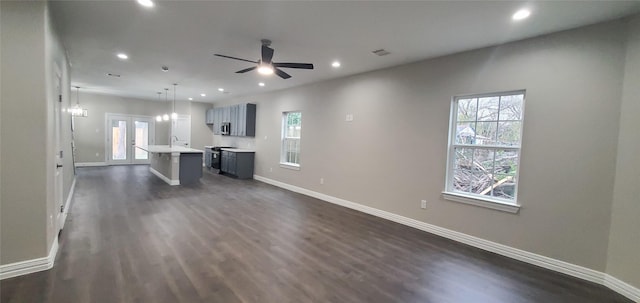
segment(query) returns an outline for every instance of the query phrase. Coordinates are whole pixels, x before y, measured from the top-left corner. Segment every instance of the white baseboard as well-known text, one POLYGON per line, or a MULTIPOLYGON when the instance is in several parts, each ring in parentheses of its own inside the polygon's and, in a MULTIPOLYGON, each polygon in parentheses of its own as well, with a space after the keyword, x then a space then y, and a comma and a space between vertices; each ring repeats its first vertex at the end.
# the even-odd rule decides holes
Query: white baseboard
POLYGON ((170 179, 161 173, 151 167, 149 167, 150 172, 157 176, 164 181, 170 185, 180 185, 180 181, 178 180, 174 180, 170 179))
POLYGON ((58 236, 54 240, 48 256, 40 258, 17 262, 4 265, 0 265, 0 280, 33 273, 47 270, 52 268, 54 264, 55 259, 58 249, 58 236))
POLYGON ((257 175, 254 175, 254 179, 266 183, 328 202, 342 206, 385 219, 421 230, 494 253, 531 264, 606 286, 615 291, 637 302, 640 298, 640 289, 601 272, 581 266, 508 246, 459 232, 451 230, 399 215, 346 200, 313 191, 257 175))
POLYGON ((68 213, 69 212, 70 204, 71 201, 75 190, 76 181, 76 177, 74 176, 71 187, 69 191, 67 199, 64 206, 64 210, 62 216, 63 216, 61 229, 63 229, 65 224, 68 213))
POLYGON ((106 162, 83 162, 79 163, 75 163, 75 167, 94 167, 107 166, 106 162))
POLYGON ((606 274, 604 280, 604 285, 613 290, 632 300, 636 302, 640 302, 640 289, 633 286, 621 280, 610 275, 606 274))

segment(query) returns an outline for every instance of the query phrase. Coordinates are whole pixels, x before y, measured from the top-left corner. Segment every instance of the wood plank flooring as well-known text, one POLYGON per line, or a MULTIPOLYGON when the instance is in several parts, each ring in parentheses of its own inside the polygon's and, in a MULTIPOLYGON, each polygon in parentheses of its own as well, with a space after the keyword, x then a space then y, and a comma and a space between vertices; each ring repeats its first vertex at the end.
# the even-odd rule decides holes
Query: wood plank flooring
POLYGON ((475 302, 546 302, 632 302, 604 287, 480 250, 430 234, 252 180, 239 180, 206 172, 200 184, 191 186, 169 186, 150 173, 146 166, 116 166, 112 167, 78 169, 76 192, 65 230, 61 233, 60 247, 54 268, 47 271, 0 281, 1 302, 66 302, 231 302, 475 302))

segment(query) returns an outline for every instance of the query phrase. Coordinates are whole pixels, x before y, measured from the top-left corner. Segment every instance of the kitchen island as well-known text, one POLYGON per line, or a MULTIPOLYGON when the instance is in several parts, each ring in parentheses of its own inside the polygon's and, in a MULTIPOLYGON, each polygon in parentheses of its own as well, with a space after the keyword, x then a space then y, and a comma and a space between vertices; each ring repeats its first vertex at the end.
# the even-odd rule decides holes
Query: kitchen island
POLYGON ((135 147, 150 153, 150 171, 164 181, 171 185, 175 185, 188 184, 198 182, 202 176, 203 162, 202 163, 204 151, 180 146, 158 145, 151 145, 147 146, 137 146, 135 147))

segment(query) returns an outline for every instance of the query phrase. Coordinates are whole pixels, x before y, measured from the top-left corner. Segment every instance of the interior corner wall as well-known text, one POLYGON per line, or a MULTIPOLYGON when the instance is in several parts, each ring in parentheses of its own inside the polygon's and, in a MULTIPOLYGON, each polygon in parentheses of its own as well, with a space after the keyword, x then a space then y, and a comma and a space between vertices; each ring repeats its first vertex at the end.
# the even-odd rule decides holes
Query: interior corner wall
POLYGON ((46 3, 42 1, 0 1, 0 29, 1 49, 0 65, 2 77, 0 85, 2 108, 0 123, 1 137, 0 163, 2 161, 0 204, 1 211, 0 264, 7 264, 47 256, 48 252, 46 231, 48 222, 47 217, 47 153, 42 150, 46 149, 48 120, 45 72, 45 23, 46 3))
MULTIPOLYGON (((101 163, 106 162, 105 149, 105 117, 106 113, 149 116, 154 117, 171 111, 172 109, 167 102, 129 98, 117 96, 84 92, 80 89, 80 105, 88 111, 88 117, 79 118, 75 119, 75 125, 76 163, 101 163)), ((206 110, 210 105, 186 101, 176 101, 176 113, 191 115, 192 122, 191 147, 200 148, 212 144, 212 130, 206 127, 205 120, 206 110)), ((168 144, 169 138, 170 124, 166 122, 155 122, 155 144, 160 145, 168 144)), ((77 92, 71 91, 71 99, 75 100, 77 92)))
POLYGON ((191 137, 191 148, 203 150, 205 146, 209 146, 213 144, 213 130, 212 125, 206 125, 206 111, 212 107, 212 103, 195 102, 191 102, 190 112, 191 114, 191 128, 192 132, 191 137))
POLYGON ((220 104, 248 102, 257 103, 256 153, 255 174, 264 177, 371 207, 602 272, 606 266, 617 144, 618 121, 624 65, 625 25, 621 20, 491 47, 284 90, 226 100, 220 104), (507 91, 526 89, 526 99, 519 187, 519 202, 522 206, 519 215, 443 200, 441 196, 445 181, 451 96, 467 94, 507 91), (299 171, 281 168, 279 162, 282 111, 302 110, 301 167, 299 171), (428 201, 427 210, 419 209, 422 198, 428 201), (345 122, 345 114, 353 114, 353 122, 345 122))
POLYGON ((44 36, 45 44, 45 78, 47 113, 47 149, 47 188, 47 247, 51 248, 59 230, 56 220, 60 213, 59 204, 63 205, 70 194, 70 188, 73 182, 74 174, 71 144, 71 115, 62 109, 70 108, 69 100, 70 86, 70 70, 65 51, 55 30, 49 8, 49 2, 45 2, 44 36), (55 174, 57 170, 55 160, 57 152, 55 138, 55 110, 54 103, 59 102, 61 111, 60 132, 60 149, 63 153, 62 181, 63 185, 62 201, 56 201, 55 192, 55 174), (55 90, 60 76, 60 91, 55 90), (58 92, 62 96, 62 100, 58 102, 58 92))
POLYGON ((612 211, 612 222, 610 230, 607 273, 640 289, 640 140, 640 134, 638 120, 640 116, 640 16, 631 20, 629 24, 629 37, 627 43, 624 81, 618 139, 617 160, 612 211))

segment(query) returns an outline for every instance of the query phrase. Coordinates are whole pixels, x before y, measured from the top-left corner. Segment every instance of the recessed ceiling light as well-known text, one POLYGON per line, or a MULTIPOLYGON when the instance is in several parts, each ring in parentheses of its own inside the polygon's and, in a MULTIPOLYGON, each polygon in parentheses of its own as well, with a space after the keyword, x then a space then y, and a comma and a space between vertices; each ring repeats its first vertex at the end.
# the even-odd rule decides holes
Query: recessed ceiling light
POLYGON ((224 92, 224 88, 218 88, 218 91, 223 92, 224 92))
POLYGON ((188 100, 192 101, 194 99, 191 97, 189 97, 188 100))
POLYGON ((520 9, 522 10, 519 10, 515 13, 512 15, 512 19, 516 21, 525 19, 530 16, 531 12, 529 10, 525 9, 520 9))
POLYGON ((123 53, 119 53, 118 52, 117 57, 124 60, 128 59, 128 55, 127 55, 123 53))
POLYGON ((264 87, 265 85, 266 84, 261 82, 257 84, 260 85, 258 86, 264 87))
POLYGON ((154 5, 153 1, 149 0, 137 0, 137 2, 141 5, 145 7, 153 7, 154 5))
POLYGON ((204 97, 207 95, 205 93, 201 93, 200 96, 204 97))
POLYGON ((341 63, 338 61, 334 61, 331 65, 333 66, 331 67, 337 68, 341 66, 341 63))

